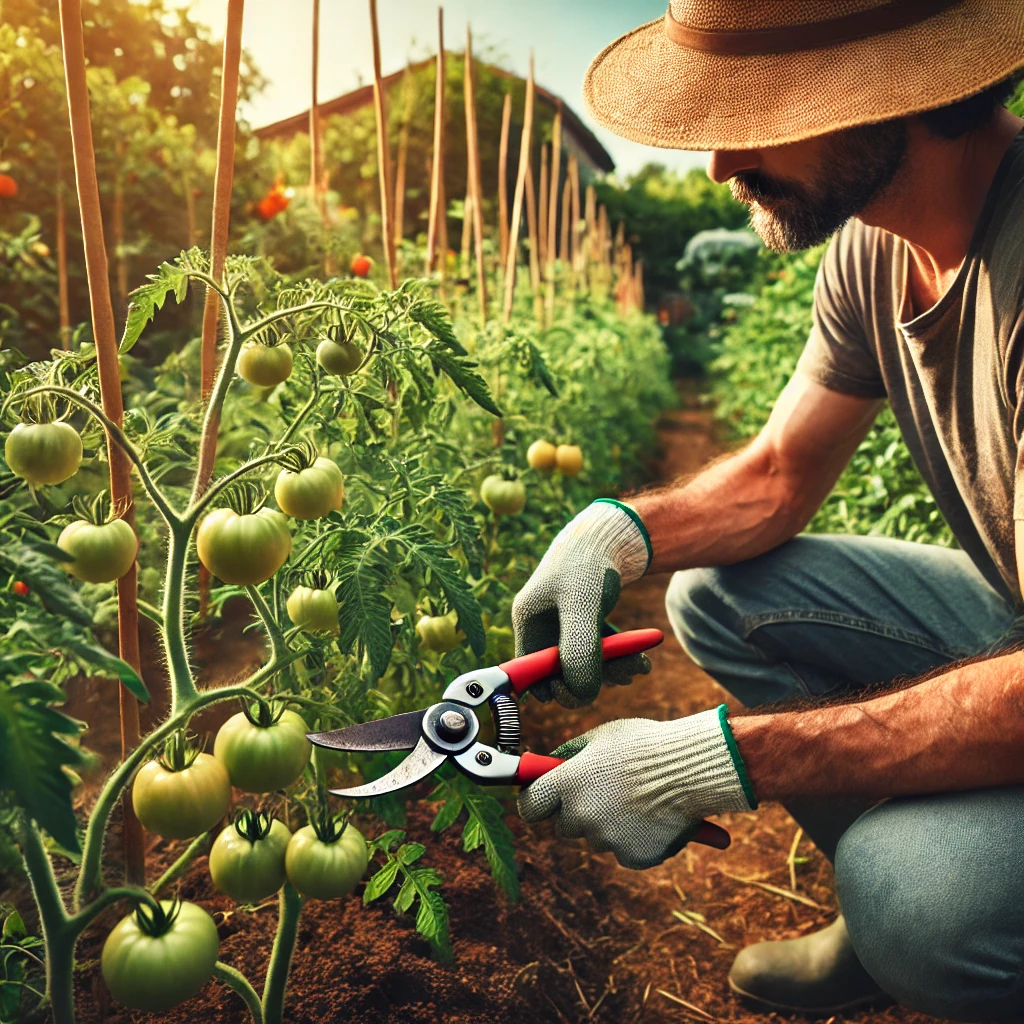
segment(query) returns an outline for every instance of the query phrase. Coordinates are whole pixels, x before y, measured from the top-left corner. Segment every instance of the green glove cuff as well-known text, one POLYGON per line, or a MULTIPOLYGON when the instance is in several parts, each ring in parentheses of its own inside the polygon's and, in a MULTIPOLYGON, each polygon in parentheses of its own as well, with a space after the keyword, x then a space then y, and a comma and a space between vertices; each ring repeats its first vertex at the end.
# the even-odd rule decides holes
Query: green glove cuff
POLYGON ((723 702, 717 709, 719 720, 727 747, 745 795, 750 805, 751 810, 757 810, 758 802, 748 776, 744 761, 739 751, 735 738, 728 721, 728 707, 723 702))
POLYGON ((616 499, 608 498, 597 498, 592 504, 598 504, 602 503, 612 505, 624 511, 637 527, 641 535, 647 551, 647 563, 644 569, 645 574, 653 559, 653 550, 649 534, 640 516, 634 508, 616 499))

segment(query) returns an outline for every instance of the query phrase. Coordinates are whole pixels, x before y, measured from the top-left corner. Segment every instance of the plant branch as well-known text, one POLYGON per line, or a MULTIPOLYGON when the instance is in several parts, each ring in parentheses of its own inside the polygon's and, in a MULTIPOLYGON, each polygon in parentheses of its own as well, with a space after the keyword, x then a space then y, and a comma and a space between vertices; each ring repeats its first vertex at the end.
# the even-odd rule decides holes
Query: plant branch
POLYGON ((272 662, 279 663, 287 653, 287 647, 284 635, 276 622, 266 601, 256 586, 248 585, 245 589, 263 624, 271 643, 272 662))
POLYGON ((194 501, 184 514, 183 519, 190 526, 194 524, 202 513, 225 488, 249 472, 262 466, 279 461, 282 453, 279 449, 271 453, 252 459, 210 485, 199 499, 194 501))
POLYGON ((149 473, 138 452, 127 438, 122 429, 112 422, 100 407, 71 388, 50 385, 34 388, 19 395, 19 399, 29 398, 37 394, 49 393, 58 395, 86 410, 103 424, 109 435, 122 450, 138 471, 142 482, 149 496, 169 527, 173 527, 181 518, 149 473))
POLYGON ((150 887, 152 894, 158 897, 161 892, 184 872, 209 840, 209 832, 205 832, 193 839, 185 850, 176 860, 150 887))
POLYGON ((76 936, 85 930, 96 917, 110 906, 125 899, 130 899, 139 902, 145 902, 155 906, 157 902, 153 895, 141 888, 130 886, 107 888, 103 893, 68 920, 69 930, 76 936))
POLYGON ((243 336, 247 338, 259 333, 278 320, 291 316, 322 308, 336 309, 346 313, 361 322, 376 334, 369 320, 357 313, 350 307, 334 302, 323 300, 313 300, 297 306, 275 311, 268 314, 260 320, 247 325, 243 330, 243 336))
POLYGON ((220 961, 216 961, 214 968, 214 976, 238 994, 245 1003, 252 1017, 253 1024, 264 1024, 263 1008, 258 995, 246 977, 235 968, 220 961))
POLYGON ((280 891, 278 926, 265 980, 262 1004, 266 1024, 282 1024, 286 984, 297 933, 299 920, 304 902, 303 897, 287 881, 280 891))

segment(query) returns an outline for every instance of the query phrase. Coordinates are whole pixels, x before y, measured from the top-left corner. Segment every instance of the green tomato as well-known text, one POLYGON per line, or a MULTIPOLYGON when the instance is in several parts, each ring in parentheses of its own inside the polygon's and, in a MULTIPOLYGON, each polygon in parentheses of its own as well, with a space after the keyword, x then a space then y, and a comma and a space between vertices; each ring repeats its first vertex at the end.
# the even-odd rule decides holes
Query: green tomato
MULTIPOLYGON (((113 997, 130 1008, 151 1011, 166 1010, 196 995, 212 976, 219 951, 219 940, 215 922, 205 910, 193 903, 183 902, 178 905, 176 916, 162 935, 152 936, 140 926, 135 911, 123 918, 112 930, 104 943, 101 956, 101 968, 104 980, 113 997)), ((172 901, 160 901, 166 912, 173 907, 172 901)))
POLYGON ((281 469, 275 485, 275 498, 282 511, 296 519, 307 520, 320 518, 335 510, 340 510, 344 497, 344 480, 341 471, 333 461, 319 456, 312 466, 295 473, 287 469, 281 469))
POLYGON ((200 525, 196 539, 197 553, 202 564, 214 575, 226 583, 240 585, 256 585, 268 579, 284 564, 291 552, 291 538, 285 517, 275 510, 263 508, 254 514, 240 515, 229 508, 218 508, 208 514, 200 525))
POLYGON ((69 424, 61 422, 16 425, 5 441, 5 458, 12 473, 34 485, 62 483, 76 473, 82 461, 83 448, 80 436, 69 424))
POLYGON ((165 838, 176 839, 190 839, 212 828, 228 811, 231 799, 231 783, 226 767, 210 754, 200 753, 191 765, 177 772, 167 769, 157 760, 148 761, 139 771, 132 786, 132 801, 136 815, 145 828, 165 838))
POLYGON ((238 788, 253 793, 266 793, 286 788, 298 779, 310 757, 311 745, 306 736, 308 729, 302 718, 295 711, 285 710, 275 724, 264 727, 251 723, 243 711, 235 714, 222 725, 215 740, 214 756, 225 768, 232 784, 238 788))
POLYGON ((70 574, 83 581, 93 583, 107 583, 121 578, 130 570, 135 561, 139 545, 137 537, 130 525, 120 518, 99 526, 81 519, 71 523, 62 530, 57 542, 59 547, 73 556, 74 561, 61 564, 70 574))
POLYGON ((281 821, 272 818, 267 835, 253 840, 241 833, 236 825, 231 825, 220 832, 213 844, 209 856, 209 870, 215 887, 239 903, 249 904, 257 903, 278 891, 285 882, 285 852, 292 834, 281 821))
POLYGON ((314 589, 304 586, 298 586, 287 598, 286 607, 289 617, 294 624, 306 631, 329 630, 335 633, 339 632, 339 624, 338 620, 339 606, 337 599, 329 590, 314 589))
POLYGON ((281 383, 291 375, 293 366, 293 356, 290 348, 285 342, 274 346, 263 345, 256 342, 247 342, 242 348, 237 361, 237 373, 247 382, 258 387, 272 387, 281 383))
POLYGON ((339 376, 346 376, 352 374, 360 366, 363 359, 363 352, 357 345, 347 342, 336 342, 327 338, 319 343, 316 350, 316 358, 321 367, 329 374, 339 376))
POLYGON ((314 899, 329 900, 351 893, 364 874, 368 863, 368 851, 364 836, 350 823, 334 843, 325 843, 319 840, 312 826, 308 825, 296 832, 289 841, 285 860, 287 877, 298 892, 314 899))
POLYGON ((457 618, 455 613, 443 616, 422 616, 416 624, 416 631, 421 646, 429 650, 440 652, 446 652, 459 645, 456 622, 457 618))
POLYGON ((498 515, 514 515, 520 513, 525 505, 526 497, 525 484, 519 479, 509 480, 497 474, 492 474, 483 481, 480 490, 481 498, 488 508, 498 515))

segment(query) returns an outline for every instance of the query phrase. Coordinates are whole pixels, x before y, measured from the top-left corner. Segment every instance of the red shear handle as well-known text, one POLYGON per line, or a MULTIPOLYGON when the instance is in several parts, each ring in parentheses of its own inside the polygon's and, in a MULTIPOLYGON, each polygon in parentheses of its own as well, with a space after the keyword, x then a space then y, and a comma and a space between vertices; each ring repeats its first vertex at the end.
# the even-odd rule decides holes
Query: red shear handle
MULTIPOLYGON (((521 785, 527 785, 562 763, 564 759, 527 752, 521 755, 518 769, 514 781, 521 785)), ((727 831, 714 823, 703 821, 693 842, 724 850, 731 844, 731 837, 727 831)), ((640 632, 658 632, 656 631, 636 631, 640 632)))
MULTIPOLYGON (((506 673, 516 694, 520 694, 539 681, 558 675, 561 668, 558 647, 550 647, 503 663, 498 667, 506 673)), ((602 639, 602 658, 608 660, 642 652, 663 643, 664 635, 661 630, 651 628, 621 632, 602 639)))

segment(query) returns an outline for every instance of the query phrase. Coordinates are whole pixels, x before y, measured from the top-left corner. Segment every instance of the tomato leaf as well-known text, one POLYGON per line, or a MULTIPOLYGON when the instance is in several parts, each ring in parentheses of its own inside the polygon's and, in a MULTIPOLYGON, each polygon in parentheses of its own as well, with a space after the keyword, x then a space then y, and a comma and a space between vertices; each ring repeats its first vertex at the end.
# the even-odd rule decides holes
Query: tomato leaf
POLYGON ((423 856, 426 851, 426 847, 419 843, 407 843, 400 847, 396 855, 401 864, 407 866, 413 864, 423 856))
POLYGON ((383 896, 391 887, 394 883, 400 867, 398 859, 391 857, 386 864, 369 879, 364 890, 363 900, 364 906, 383 896))
POLYGON ((419 900, 419 906, 416 922, 416 930, 426 938, 433 948, 436 956, 443 962, 451 962, 452 957, 447 906, 439 893, 433 891, 433 887, 441 885, 443 880, 440 874, 435 869, 419 867, 408 870, 407 875, 415 889, 419 900))
POLYGON ((64 645, 85 661, 89 668, 90 674, 99 675, 108 675, 122 682, 136 699, 145 704, 149 703, 150 695, 143 681, 133 668, 120 658, 107 651, 96 642, 80 637, 71 635, 64 638, 64 645))
POLYGON ((392 829, 371 840, 369 844, 373 849, 388 853, 390 849, 395 843, 400 842, 405 838, 406 832, 400 829, 392 829))
POLYGON ((169 293, 173 292, 178 305, 186 298, 190 273, 198 269, 205 261, 198 249, 192 249, 188 253, 182 252, 173 264, 165 262, 160 265, 156 274, 147 275, 149 283, 139 286, 130 293, 131 300, 128 309, 124 331, 119 347, 120 354, 128 353, 141 335, 145 327, 163 306, 169 293))
POLYGON ((406 311, 410 319, 424 327, 434 338, 456 355, 463 356, 468 354, 456 336, 450 315, 445 307, 435 300, 421 296, 417 301, 410 305, 406 311))
POLYGON ((52 694, 43 694, 31 684, 25 685, 0 679, 0 789, 10 792, 17 803, 61 845, 76 853, 79 849, 77 822, 72 805, 72 782, 62 767, 84 768, 90 761, 83 751, 65 741, 63 735, 78 735, 84 726, 52 707, 52 694))
POLYGON ((411 908, 416 897, 416 889, 412 879, 407 877, 403 883, 395 900, 393 905, 396 911, 400 913, 406 912, 411 908))
POLYGON ((426 344, 424 350, 437 372, 442 372, 449 377, 456 386, 481 407, 496 416, 503 416, 502 412, 493 400, 486 382, 475 369, 477 364, 463 357, 455 355, 447 348, 436 342, 426 344))

